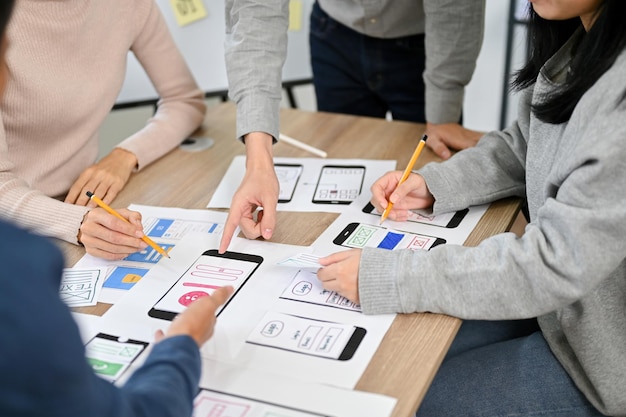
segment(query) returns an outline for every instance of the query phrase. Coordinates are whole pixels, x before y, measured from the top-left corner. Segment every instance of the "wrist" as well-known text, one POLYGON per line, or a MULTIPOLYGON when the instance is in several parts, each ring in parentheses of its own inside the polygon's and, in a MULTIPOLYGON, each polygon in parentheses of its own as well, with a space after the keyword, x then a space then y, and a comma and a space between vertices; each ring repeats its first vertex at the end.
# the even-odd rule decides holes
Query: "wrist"
POLYGON ((137 169, 138 165, 138 160, 135 154, 128 150, 122 148, 116 147, 111 151, 110 156, 121 163, 123 166, 127 167, 130 171, 137 169))
POLYGON ((246 170, 260 170, 273 169, 273 137, 267 133, 261 132, 253 132, 246 135, 244 139, 246 148, 246 170))

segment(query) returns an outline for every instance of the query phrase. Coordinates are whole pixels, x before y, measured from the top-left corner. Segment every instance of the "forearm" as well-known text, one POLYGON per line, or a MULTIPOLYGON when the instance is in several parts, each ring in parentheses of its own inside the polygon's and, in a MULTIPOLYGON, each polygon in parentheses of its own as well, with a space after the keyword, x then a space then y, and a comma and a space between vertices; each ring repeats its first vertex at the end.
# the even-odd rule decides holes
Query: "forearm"
POLYGON ((129 379, 121 389, 121 393, 129 409, 133 411, 129 416, 143 416, 178 417, 191 416, 193 405, 193 400, 197 394, 200 375, 201 361, 197 344, 190 336, 177 336, 175 337, 167 338, 156 344, 145 362, 129 379))
POLYGON ((464 89, 471 79, 482 43, 484 20, 484 0, 471 0, 460 2, 452 0, 445 1, 439 0, 424 0, 424 9, 426 17, 425 39, 426 59, 426 67, 424 72, 426 111, 426 118, 428 122, 437 124, 446 123, 457 123, 460 119, 463 105, 464 89))
POLYGON ((6 220, 42 235, 58 238, 73 244, 78 244, 77 238, 79 229, 84 216, 89 211, 88 207, 67 204, 47 196, 40 192, 31 188, 22 180, 7 173, 0 173, 0 216, 6 220))
POLYGON ((251 132, 266 132, 277 139, 279 132, 279 109, 281 97, 282 68, 287 52, 288 0, 226 0, 226 28, 225 55, 229 86, 229 94, 232 100, 237 103, 237 138, 241 138, 251 132))
POLYGON ((198 86, 171 36, 158 7, 154 3, 142 29, 133 43, 131 49, 151 80, 160 98, 157 104, 157 110, 153 117, 149 119, 145 127, 119 144, 118 147, 129 151, 136 155, 138 160, 137 167, 140 170, 176 147, 200 126, 204 119, 206 108, 204 94, 198 86), (163 64, 163 57, 167 57, 167 65, 163 64))

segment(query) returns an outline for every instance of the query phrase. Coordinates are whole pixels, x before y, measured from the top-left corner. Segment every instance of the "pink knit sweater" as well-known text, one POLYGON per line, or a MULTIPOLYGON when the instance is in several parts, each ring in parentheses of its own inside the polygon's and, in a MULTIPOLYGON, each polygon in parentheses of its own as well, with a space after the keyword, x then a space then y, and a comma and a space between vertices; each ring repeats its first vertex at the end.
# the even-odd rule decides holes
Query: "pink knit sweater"
POLYGON ((0 109, 0 216, 39 233, 75 243, 79 227, 87 208, 60 202, 82 171, 96 161, 99 143, 98 130, 116 100, 125 77, 127 52, 132 51, 147 72, 161 98, 156 112, 143 129, 121 142, 118 146, 135 154, 141 169, 173 149, 202 123, 205 111, 203 96, 175 45, 158 8, 152 0, 19 0, 8 33, 10 45, 7 57, 10 79, 0 109))

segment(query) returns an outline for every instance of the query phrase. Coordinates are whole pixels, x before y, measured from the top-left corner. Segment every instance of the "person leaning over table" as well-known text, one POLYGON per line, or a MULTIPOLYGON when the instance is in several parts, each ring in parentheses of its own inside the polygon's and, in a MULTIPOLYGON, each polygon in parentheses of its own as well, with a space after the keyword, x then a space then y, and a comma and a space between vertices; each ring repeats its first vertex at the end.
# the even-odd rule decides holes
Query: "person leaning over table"
POLYGON ((10 75, 4 100, 0 108, 0 217, 38 233, 85 246, 87 253, 107 259, 120 259, 145 247, 140 214, 126 209, 119 210, 131 223, 124 222, 91 203, 85 193, 89 190, 110 204, 132 175, 173 149, 202 123, 206 108, 203 96, 175 45, 162 16, 154 0, 59 1, 21 0, 16 4, 15 15, 7 31, 13 43, 6 58, 10 75), (128 51, 133 52, 151 79, 160 97, 156 111, 143 128, 120 143, 107 155, 98 161, 99 129, 115 103, 125 78, 128 51))
MULTIPOLYGON (((0 416, 38 417, 43 415, 51 417, 107 416, 124 417, 174 417, 191 416, 194 398, 197 394, 201 363, 199 347, 210 338, 214 330, 216 309, 232 294, 232 287, 223 287, 210 296, 202 297, 193 303, 174 320, 166 332, 157 332, 157 341, 143 365, 136 370, 123 387, 119 388, 95 375, 85 359, 83 343, 69 310, 61 301, 58 294, 64 263, 60 250, 46 239, 0 220, 0 263, 3 267, 0 282, 0 332, 3 336, 0 346, 0 416), (32 284, 35 277, 38 285, 32 284)), ((15 0, 3 0, 0 4, 0 94, 4 89, 8 73, 4 58, 8 45, 5 29, 15 0)))
POLYGON ((474 145, 483 133, 464 128, 459 122, 462 113, 464 90, 471 79, 482 43, 485 6, 484 0, 419 0, 411 1, 317 0, 313 6, 310 21, 310 39, 311 63, 318 110, 323 111, 384 118, 389 110, 393 119, 427 124, 428 146, 445 160, 451 156, 450 148, 463 149, 474 145))
POLYGON ((531 61, 516 75, 515 84, 522 91, 518 119, 507 130, 486 134, 475 147, 461 151, 443 163, 428 165, 397 187, 401 172, 388 173, 372 185, 372 203, 380 212, 392 201, 391 220, 406 221, 408 209, 432 206, 437 214, 512 196, 527 197, 530 222, 521 238, 509 232, 486 239, 476 247, 441 245, 429 251, 387 251, 379 249, 349 250, 322 258, 318 277, 326 288, 359 303, 365 314, 423 312, 445 313, 465 320, 418 412, 418 416, 490 416, 501 415, 626 416, 626 192, 626 24, 626 2, 619 0, 530 0, 531 61))

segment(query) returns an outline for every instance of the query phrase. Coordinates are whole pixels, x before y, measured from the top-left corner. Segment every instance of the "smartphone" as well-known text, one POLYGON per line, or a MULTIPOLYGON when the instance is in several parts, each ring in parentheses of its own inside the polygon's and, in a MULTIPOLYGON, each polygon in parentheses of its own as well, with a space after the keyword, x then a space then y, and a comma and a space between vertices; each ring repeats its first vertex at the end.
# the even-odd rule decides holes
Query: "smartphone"
POLYGON ((341 166, 328 165, 323 166, 318 180, 312 202, 318 204, 349 204, 357 198, 361 192, 365 173, 365 166, 341 166))
POLYGON ((339 323, 324 321, 271 311, 264 316, 246 341, 247 343, 290 351, 298 353, 344 361, 351 359, 366 334, 366 330, 361 327, 339 323))
POLYGON ((147 342, 129 339, 122 339, 118 337, 103 333, 99 333, 90 340, 85 346, 85 352, 86 358, 95 373, 101 377, 111 382, 115 382, 129 367, 133 362, 148 346, 147 342))
MULTIPOLYGON (((446 213, 435 216, 430 211, 424 210, 414 210, 410 211, 407 221, 421 223, 448 228, 456 228, 467 214, 470 210, 467 208, 462 210, 450 213, 446 213)), ((366 206, 361 210, 365 213, 379 215, 372 204, 369 201, 366 206)))
POLYGON ((279 183, 280 190, 279 192, 278 203, 285 203, 290 202, 293 197, 295 189, 303 170, 303 166, 298 164, 286 164, 276 163, 274 166, 279 183))
POLYGON ((217 250, 206 250, 155 304, 147 314, 151 317, 172 321, 177 314, 181 312, 192 302, 198 298, 212 294, 218 288, 229 285, 234 287, 234 292, 230 299, 216 311, 216 316, 221 312, 263 261, 262 256, 233 252, 226 252, 220 255, 217 250))
POLYGON ((391 250, 397 249, 428 250, 438 245, 446 243, 445 239, 431 236, 389 229, 379 226, 360 223, 349 223, 343 230, 333 241, 336 245, 354 248, 373 247, 391 250))

